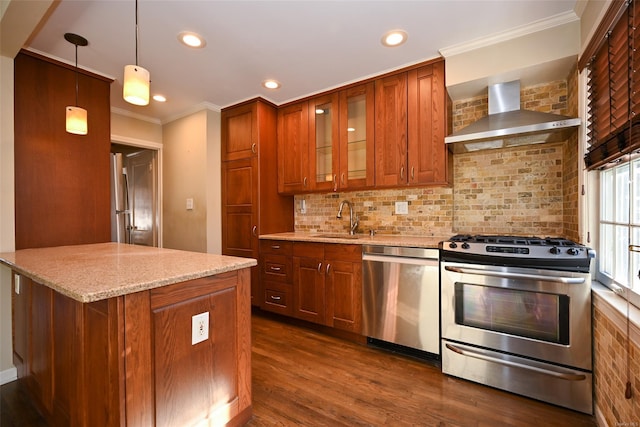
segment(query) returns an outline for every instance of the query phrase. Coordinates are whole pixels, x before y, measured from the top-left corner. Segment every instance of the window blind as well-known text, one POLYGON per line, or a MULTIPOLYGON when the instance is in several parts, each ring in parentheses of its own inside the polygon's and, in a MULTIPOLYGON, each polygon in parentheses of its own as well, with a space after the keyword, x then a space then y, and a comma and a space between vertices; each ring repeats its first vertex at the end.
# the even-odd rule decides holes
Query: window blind
POLYGON ((584 158, 587 170, 596 169, 615 161, 625 154, 640 150, 640 117, 636 117, 636 112, 640 110, 640 76, 635 76, 636 70, 640 71, 640 52, 635 52, 634 46, 640 46, 640 30, 634 31, 640 21, 640 7, 636 7, 631 3, 613 2, 611 7, 621 8, 616 13, 607 14, 612 18, 604 38, 595 42, 595 46, 589 46, 585 51, 594 51, 593 55, 587 65, 588 87, 587 108, 589 117, 587 133, 589 147, 584 158))

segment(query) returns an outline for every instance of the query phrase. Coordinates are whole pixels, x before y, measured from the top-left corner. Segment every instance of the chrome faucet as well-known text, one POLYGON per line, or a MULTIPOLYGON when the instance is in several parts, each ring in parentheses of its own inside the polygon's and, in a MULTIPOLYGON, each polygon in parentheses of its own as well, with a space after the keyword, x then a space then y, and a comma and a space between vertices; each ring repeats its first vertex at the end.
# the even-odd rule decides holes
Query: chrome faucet
POLYGON ((350 214, 349 218, 350 220, 350 229, 349 234, 354 235, 359 223, 358 217, 354 215, 353 207, 351 203, 347 200, 343 200, 340 204, 338 213, 336 218, 341 219, 342 217, 342 211, 345 204, 349 206, 350 214))

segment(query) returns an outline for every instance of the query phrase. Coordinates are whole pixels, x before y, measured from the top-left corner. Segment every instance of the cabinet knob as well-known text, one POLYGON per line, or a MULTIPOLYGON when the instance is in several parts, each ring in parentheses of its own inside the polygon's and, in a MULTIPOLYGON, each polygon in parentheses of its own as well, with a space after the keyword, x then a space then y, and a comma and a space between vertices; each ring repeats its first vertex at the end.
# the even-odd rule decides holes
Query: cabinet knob
POLYGON ((251 152, 254 154, 256 154, 256 143, 252 143, 251 148, 251 152))
POLYGON ((253 236, 257 236, 257 227, 255 224, 252 228, 252 234, 253 236))

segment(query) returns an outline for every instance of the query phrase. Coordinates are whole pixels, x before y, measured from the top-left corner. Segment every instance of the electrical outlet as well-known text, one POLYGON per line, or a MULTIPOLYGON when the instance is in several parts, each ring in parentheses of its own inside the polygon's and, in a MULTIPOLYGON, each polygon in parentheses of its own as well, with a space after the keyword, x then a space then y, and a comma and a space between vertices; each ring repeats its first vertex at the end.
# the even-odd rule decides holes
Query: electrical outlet
POLYGON ((206 312, 192 316, 192 345, 202 342, 208 339, 209 335, 209 312, 206 312))
POLYGON ((193 198, 187 198, 186 201, 186 209, 189 210, 193 210, 194 208, 194 202, 193 198))
POLYGON ((306 214, 306 201, 305 199, 301 199, 300 202, 300 213, 302 214, 306 214))
POLYGON ((408 202, 406 201, 399 201, 395 202, 395 214, 400 215, 407 215, 408 213, 408 202))

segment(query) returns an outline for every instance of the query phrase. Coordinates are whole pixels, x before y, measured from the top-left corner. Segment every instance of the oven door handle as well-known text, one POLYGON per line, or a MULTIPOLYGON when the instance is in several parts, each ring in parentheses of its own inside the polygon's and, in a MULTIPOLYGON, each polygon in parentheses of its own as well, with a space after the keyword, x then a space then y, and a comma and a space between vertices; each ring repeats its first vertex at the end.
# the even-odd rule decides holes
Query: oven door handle
POLYGON ((469 274, 485 276, 490 276, 511 279, 519 279, 540 280, 552 282, 557 282, 565 284, 581 284, 585 283, 585 277, 562 277, 533 274, 517 273, 497 271, 481 269, 455 267, 451 266, 445 266, 445 270, 463 274, 469 274))
POLYGON ((557 378, 570 381, 581 381, 586 379, 586 375, 570 372, 564 372, 556 371, 535 366, 527 365, 517 362, 493 357, 466 349, 462 349, 451 344, 447 343, 446 347, 450 350, 461 355, 508 366, 532 371, 557 378))

